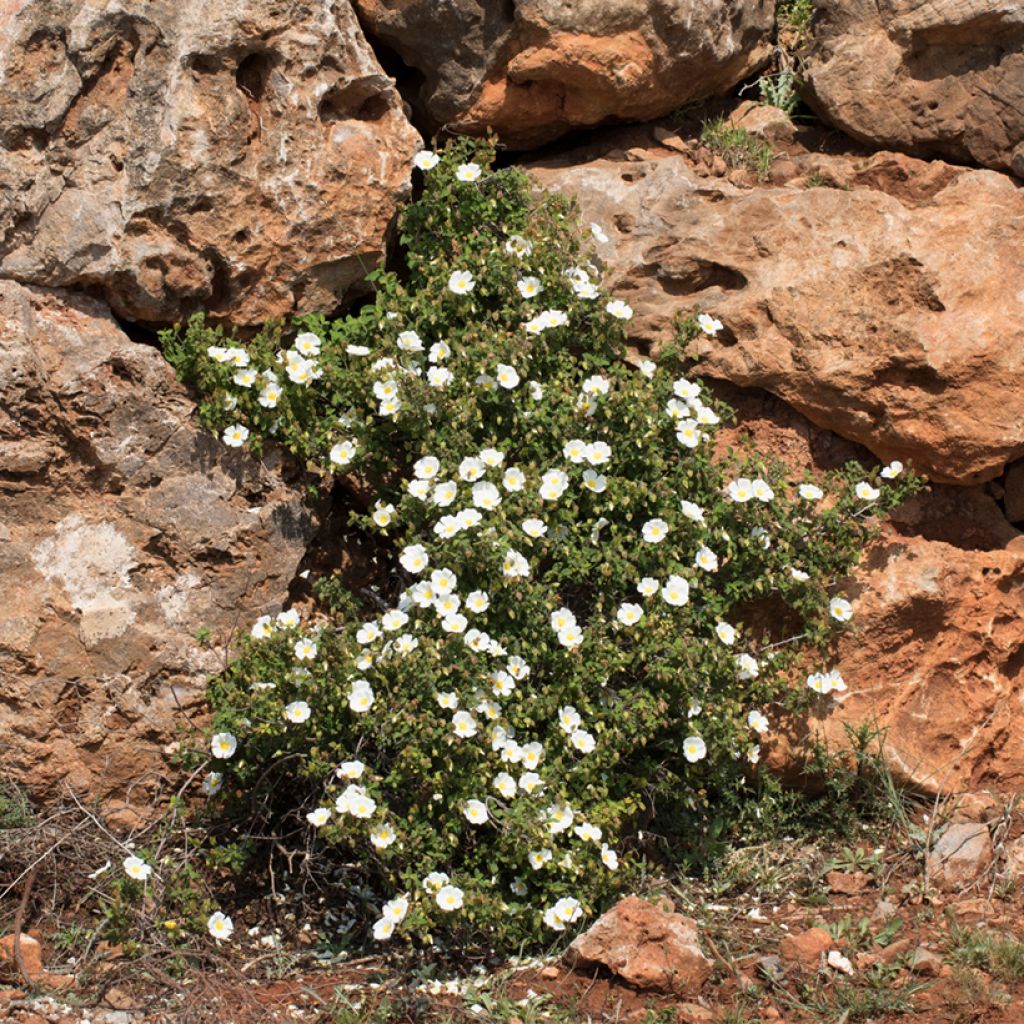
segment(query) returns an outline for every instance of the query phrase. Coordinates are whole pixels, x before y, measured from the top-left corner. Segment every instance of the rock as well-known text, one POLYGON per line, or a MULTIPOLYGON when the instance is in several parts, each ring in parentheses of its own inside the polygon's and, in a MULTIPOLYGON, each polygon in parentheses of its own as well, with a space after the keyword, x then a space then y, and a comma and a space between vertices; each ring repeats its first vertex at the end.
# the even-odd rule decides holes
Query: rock
POLYGON ((1004 481, 1004 506, 1007 518, 1011 523, 1024 524, 1024 461, 1016 463, 1008 468, 1004 481))
POLYGON ((658 909, 640 898, 631 896, 621 901, 599 919, 590 929, 575 940, 566 952, 564 959, 572 967, 603 966, 626 982, 642 990, 684 994, 698 991, 711 973, 712 963, 700 950, 696 923, 690 918, 658 909))
POLYGON ((909 962, 910 969, 915 973, 925 977, 938 977, 942 971, 943 963, 941 956, 923 946, 918 946, 911 954, 909 962))
POLYGON ((890 901, 885 899, 879 899, 871 913, 870 920, 872 924, 883 925, 896 916, 898 909, 896 905, 890 901))
POLYGON ((957 799, 951 814, 951 822, 955 824, 967 822, 982 823, 989 823, 1000 817, 1001 813, 1000 803, 988 793, 978 792, 968 792, 960 795, 957 799))
POLYGON ((907 953, 913 946, 913 940, 909 938, 902 938, 892 942, 879 951, 878 957, 879 961, 888 964, 893 964, 907 953))
POLYGON ((1016 883, 1024 881, 1024 835, 1007 843, 1005 847, 1005 870, 1010 880, 1016 883))
POLYGON ((974 823, 951 824, 937 841, 928 857, 929 878, 940 888, 949 891, 975 882, 992 862, 993 852, 990 834, 986 825, 974 823))
POLYGON ((860 871, 849 873, 838 871, 829 871, 826 875, 826 881, 832 892, 845 895, 855 895, 864 890, 871 882, 870 876, 864 872, 860 871))
MULTIPOLYGON (((22 933, 20 937, 19 950, 26 974, 33 981, 44 978, 46 974, 42 961, 42 949, 39 941, 27 934, 22 933)), ((0 963, 9 971, 18 972, 14 949, 14 933, 0 937, 0 963)))
POLYGON ((636 311, 629 330, 637 346, 657 345, 671 335, 673 315, 700 307, 724 321, 725 330, 694 345, 705 374, 776 394, 817 424, 868 447, 881 460, 899 459, 938 479, 965 484, 998 477, 1007 463, 1024 456, 1024 389, 1011 386, 1024 364, 1024 291, 1019 286, 1018 268, 1024 264, 1024 193, 1008 178, 989 171, 965 171, 888 154, 868 159, 814 156, 814 167, 828 167, 841 189, 764 185, 743 189, 699 177, 686 157, 653 146, 644 160, 624 165, 603 142, 531 166, 539 183, 578 195, 584 219, 604 225, 610 239, 597 250, 610 267, 607 285, 636 311))
POLYGON ((482 134, 493 128, 509 147, 526 148, 547 142, 572 129, 611 120, 641 121, 664 115, 689 102, 725 92, 770 60, 774 4, 751 0, 735 0, 727 5, 691 0, 582 0, 519 0, 513 5, 460 0, 440 4, 426 0, 353 0, 368 33, 398 53, 404 63, 415 70, 421 83, 413 100, 432 132, 443 126, 455 131, 482 134))
POLYGON ((819 926, 806 931, 784 936, 780 944, 780 951, 783 959, 799 963, 807 967, 817 967, 829 950, 835 945, 835 941, 829 933, 819 926))
POLYGON ((777 107, 752 101, 744 101, 729 115, 729 120, 733 125, 774 144, 791 143, 796 137, 796 128, 789 115, 777 107))
POLYGON ((1024 169, 1024 6, 1004 0, 895 0, 816 0, 813 45, 806 61, 804 98, 823 119, 869 145, 969 162, 1021 174, 1024 169))
POLYGON ((121 798, 130 790, 134 807, 147 809, 167 779, 163 749, 203 690, 206 678, 223 667, 226 643, 261 612, 279 610, 314 529, 311 517, 294 489, 285 486, 273 452, 260 463, 243 450, 229 450, 194 422, 194 407, 157 349, 131 341, 97 300, 0 282, 0 437, 12 444, 34 438, 51 452, 45 465, 25 472, 0 467, 0 521, 7 531, 0 552, 0 586, 18 598, 0 621, 0 664, 6 680, 0 710, 5 775, 44 795, 55 796, 63 784, 97 799, 121 798), (202 647, 193 636, 201 626, 211 630, 211 645, 202 647))
POLYGON ((150 0, 145 4, 83 4, 70 0, 22 0, 5 8, 0 67, 0 275, 28 284, 77 288, 102 295, 124 319, 152 323, 174 322, 200 307, 245 324, 293 312, 333 310, 382 256, 386 231, 410 183, 410 157, 419 143, 392 82, 381 70, 348 5, 316 1, 230 0, 213 8, 200 0, 150 0))

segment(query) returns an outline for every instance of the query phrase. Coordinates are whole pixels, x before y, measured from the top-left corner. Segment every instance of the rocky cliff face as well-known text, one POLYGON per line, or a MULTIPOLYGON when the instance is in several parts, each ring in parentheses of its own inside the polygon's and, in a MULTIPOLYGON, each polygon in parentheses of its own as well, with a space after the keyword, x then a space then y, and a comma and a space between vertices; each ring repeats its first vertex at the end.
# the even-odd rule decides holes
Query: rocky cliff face
MULTIPOLYGON (((331 310, 352 299, 387 248, 389 226, 409 187, 418 130, 493 131, 520 150, 605 122, 646 120, 733 89, 772 57, 774 5, 766 0, 493 4, 318 0, 233 0, 225 5, 17 0, 0 7, 0 572, 9 596, 0 624, 4 770, 45 796, 65 783, 94 796, 144 806, 166 778, 165 756, 236 631, 284 604, 317 523, 280 458, 232 453, 196 428, 192 404, 140 326, 170 323, 201 307, 241 327, 298 311, 331 310), (378 60, 400 75, 408 107, 378 60)), ((742 107, 736 121, 770 140, 776 154, 763 180, 699 145, 697 120, 598 131, 555 155, 523 156, 539 183, 578 194, 584 215, 608 232, 599 250, 617 293, 634 305, 634 345, 656 351, 676 311, 702 307, 727 324, 701 351, 703 370, 729 392, 758 442, 802 465, 831 465, 851 455, 911 461, 940 484, 893 523, 857 577, 859 631, 841 651, 851 695, 805 724, 839 738, 843 722, 873 718, 887 728, 892 763, 921 786, 1018 786, 1024 776, 1024 564, 1024 391, 1016 384, 1024 367, 1024 201, 1021 186, 1024 23, 1015 5, 977 0, 864 4, 819 0, 807 58, 807 99, 825 121, 850 135, 800 130, 759 108, 742 107)))

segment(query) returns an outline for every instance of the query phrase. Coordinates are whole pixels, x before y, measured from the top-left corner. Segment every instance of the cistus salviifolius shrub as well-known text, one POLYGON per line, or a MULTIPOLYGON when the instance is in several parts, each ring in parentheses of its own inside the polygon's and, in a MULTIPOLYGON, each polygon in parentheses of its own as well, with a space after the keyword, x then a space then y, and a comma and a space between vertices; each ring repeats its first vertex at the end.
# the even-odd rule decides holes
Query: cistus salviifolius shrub
POLYGON ((198 318, 164 339, 168 358, 204 396, 201 418, 231 446, 283 445, 324 478, 350 475, 374 495, 353 524, 378 540, 390 566, 369 603, 332 586, 318 613, 302 621, 295 611, 260 616, 230 667, 210 683, 216 767, 203 786, 234 800, 285 775, 291 816, 306 822, 325 858, 331 848, 376 940, 410 937, 513 948, 579 926, 628 885, 636 872, 638 827, 654 828, 684 847, 722 805, 749 792, 762 738, 780 713, 847 686, 828 661, 829 643, 852 613, 838 588, 872 533, 872 523, 915 486, 896 464, 866 476, 858 465, 812 480, 747 451, 713 456, 715 432, 730 413, 690 372, 684 341, 722 326, 704 313, 681 324, 680 341, 637 366, 626 362, 624 340, 632 309, 601 287, 602 269, 569 199, 535 192, 521 169, 491 170, 492 150, 465 140, 415 158, 424 191, 399 220, 404 271, 375 273, 376 300, 349 318, 303 317, 289 332, 272 325, 243 345, 198 318))

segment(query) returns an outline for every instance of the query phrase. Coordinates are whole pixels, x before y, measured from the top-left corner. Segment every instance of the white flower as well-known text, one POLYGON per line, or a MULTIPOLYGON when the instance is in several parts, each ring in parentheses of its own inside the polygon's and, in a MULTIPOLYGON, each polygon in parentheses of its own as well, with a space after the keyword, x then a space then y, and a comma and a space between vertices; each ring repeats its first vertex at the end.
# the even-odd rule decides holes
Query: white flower
POLYGON ((379 849, 385 849, 397 840, 397 834, 393 827, 387 823, 382 823, 372 829, 370 835, 370 840, 373 846, 379 849))
POLYGON ((459 711, 452 717, 452 723, 453 729, 456 735, 461 738, 470 738, 477 734, 477 722, 471 713, 466 711, 459 711))
POLYGON ((466 609, 477 614, 487 611, 490 603, 489 596, 485 591, 474 591, 467 595, 465 602, 466 609))
POLYGON ((488 812, 486 806, 482 801, 475 799, 470 799, 465 802, 462 809, 463 816, 472 824, 477 825, 486 823, 488 819, 488 812))
POLYGON ((524 298, 533 298, 543 290, 543 286, 538 278, 531 276, 526 276, 518 281, 516 286, 520 294, 524 298))
POLYGON ((845 692, 847 689, 847 685, 838 669, 833 669, 824 674, 828 682, 830 690, 838 692, 845 692))
POLYGON ((533 538, 538 538, 547 533, 548 529, 547 525, 542 520, 535 518, 527 518, 521 525, 524 533, 533 538))
POLYGON ((336 809, 338 813, 348 813, 360 819, 369 819, 377 809, 376 801, 371 798, 361 786, 351 785, 336 799, 336 809))
POLYGON ((696 421, 688 418, 680 421, 676 434, 676 439, 685 447, 692 449, 698 447, 705 435, 700 431, 696 421))
POLYGON ((717 555, 710 549, 703 544, 698 550, 694 560, 694 566, 709 572, 717 572, 719 565, 717 555))
POLYGON ((606 305, 606 311, 614 317, 625 320, 631 319, 633 315, 633 311, 631 307, 622 300, 611 300, 606 305))
POLYGON ((604 475, 599 473, 592 469, 584 471, 582 482, 584 487, 594 493, 603 493, 607 487, 607 479, 604 475))
POLYGON ((539 870, 552 859, 552 850, 545 848, 540 850, 532 851, 528 855, 528 861, 531 867, 535 870, 539 870))
POLYGON ((458 696, 456 692, 452 691, 438 692, 436 695, 437 702, 441 708, 449 710, 455 710, 458 706, 458 696))
POLYGON ((872 487, 867 481, 860 481, 855 488, 855 493, 858 499, 871 502, 876 501, 880 494, 879 489, 872 487))
POLYGON ((516 796, 517 790, 517 785, 512 776, 505 772, 500 772, 493 780, 493 785, 500 795, 507 799, 512 799, 516 796))
POLYGON ((510 467, 505 472, 503 476, 503 487, 510 492, 515 492, 521 490, 525 484, 525 474, 519 469, 515 467, 510 467))
POLYGON ((226 395, 224 399, 224 409, 227 411, 233 411, 237 408, 238 398, 233 395, 226 395))
POLYGON ((404 920, 407 914, 410 900, 404 896, 393 898, 385 903, 382 908, 382 917, 392 921, 397 924, 404 920))
POLYGON ((730 646, 735 642, 736 634, 735 628, 726 622, 720 621, 715 625, 715 633, 723 644, 730 646))
POLYGON ((375 622, 371 621, 363 624, 356 632, 356 642, 362 646, 372 643, 381 637, 382 633, 380 626, 375 622))
POLYGON ((265 408, 275 408, 281 396, 281 390, 277 384, 267 384, 261 389, 258 400, 259 404, 265 408))
POLYGON ((528 794, 531 794, 536 791, 543 788, 544 784, 540 776, 535 772, 530 771, 521 774, 518 785, 520 789, 528 794))
POLYGON ((399 609, 390 609, 381 617, 381 625, 384 630, 390 632, 396 631, 404 626, 408 623, 408 615, 403 611, 399 609))
POLYGON ((584 754, 592 752, 596 746, 596 742, 592 734, 583 729, 577 729, 570 735, 570 743, 576 750, 584 754))
POLYGON ((560 727, 567 733, 571 734, 579 728, 582 720, 580 715, 573 705, 567 705, 559 709, 558 715, 560 727))
POLYGON ((660 518, 654 518, 644 523, 642 529, 643 540, 648 543, 659 543, 664 540, 670 530, 667 522, 660 518))
POLYGON ((579 298, 587 300, 595 300, 599 295, 599 290, 591 281, 573 281, 572 286, 573 290, 579 298))
POLYGON ((759 673, 759 666, 757 660, 747 653, 736 656, 735 663, 739 680, 750 680, 758 677, 759 673))
POLYGON ((441 620, 440 626, 445 632, 457 634, 464 632, 468 625, 468 621, 466 617, 460 613, 452 613, 444 616, 441 620))
POLYGON ((214 913, 208 918, 207 925, 208 930, 211 936, 218 940, 226 940, 230 938, 234 930, 234 926, 231 918, 219 911, 214 913))
POLYGON ((348 698, 349 709, 358 714, 369 712, 375 702, 375 694, 367 681, 363 680, 358 680, 352 685, 348 698))
POLYGON ((900 475, 904 468, 903 463, 895 459, 880 471, 880 475, 885 479, 894 479, 900 475))
POLYGON ((559 643, 568 648, 572 649, 577 647, 583 642, 583 632, 576 624, 566 626, 557 632, 557 638, 559 643))
POLYGON ((503 560, 502 570, 504 578, 512 578, 527 577, 530 573, 530 569, 528 561, 522 554, 511 548, 507 550, 503 560))
POLYGON ((549 309, 542 312, 539 316, 543 329, 551 329, 567 325, 569 321, 568 315, 564 311, 556 309, 549 309))
POLYGON ((220 792, 223 784, 223 774, 211 771, 204 776, 201 786, 202 793, 207 796, 213 796, 220 792))
POLYGON ((317 644, 310 638, 298 640, 294 646, 294 654, 297 660, 315 660, 318 651, 317 644))
POLYGON ((675 606, 681 606, 687 604, 689 600, 689 584, 684 578, 677 575, 669 575, 661 589, 661 596, 666 603, 675 606))
POLYGON ((590 443, 586 448, 585 453, 585 458, 591 465, 596 466, 605 464, 611 459, 611 448, 606 442, 600 441, 590 443))
POLYGON ((437 891, 435 899, 438 906, 444 911, 449 912, 460 909, 463 905, 464 899, 464 895, 463 890, 458 887, 451 885, 444 885, 437 891))
POLYGON ((499 386, 507 390, 515 389, 520 382, 520 376, 514 367, 510 365, 498 363, 496 373, 496 379, 499 386))
POLYGON ((368 347, 351 344, 347 345, 345 350, 347 354, 355 356, 365 356, 370 354, 370 350, 368 347))
POLYGON ((345 440, 334 445, 330 450, 329 457, 330 462, 335 465, 342 466, 348 465, 354 457, 356 450, 356 442, 352 440, 345 440))
POLYGON ((702 425, 717 425, 720 421, 720 417, 709 407, 705 406, 701 406, 696 417, 698 423, 702 425))
POLYGON ((631 626, 637 623, 643 617, 643 610, 640 605, 626 602, 620 605, 617 611, 616 616, 619 622, 627 626, 631 626))
POLYGON ((602 837, 602 830, 590 823, 586 822, 580 825, 575 826, 573 830, 575 835, 583 841, 598 843, 602 837))
POLYGON ((399 558, 400 563, 408 572, 417 574, 423 572, 429 564, 429 556, 425 548, 421 545, 411 545, 404 548, 399 558))
POLYGON ((755 498, 766 503, 774 499, 774 492, 768 483, 761 478, 757 478, 751 482, 752 493, 755 498))
POLYGON ((216 346, 209 346, 207 349, 207 353, 209 357, 220 363, 227 362, 229 359, 228 350, 222 347, 216 346))
POLYGON ((211 750, 213 758, 222 759, 228 759, 233 756, 237 748, 237 740, 235 736, 229 732, 222 732, 213 735, 211 742, 211 750))
POLYGON ((749 727, 759 734, 765 734, 769 729, 769 720, 764 714, 755 709, 750 711, 747 717, 747 722, 749 727))
POLYGON ((395 511, 394 505, 385 503, 378 501, 376 504, 372 514, 372 518, 375 524, 382 529, 387 527, 392 521, 395 511))
POLYGON ((412 330, 407 330, 399 333, 397 337, 397 346, 400 350, 408 352, 419 352, 423 351, 424 347, 422 340, 416 331, 412 330))
POLYGON ((301 701, 295 701, 288 704, 283 710, 284 717, 288 721, 297 724, 303 723, 309 719, 311 715, 311 710, 307 702, 301 701))
POLYGON ((705 313, 702 313, 697 316, 697 323, 701 330, 706 334, 712 336, 723 328, 723 324, 718 320, 705 313))
POLYGON ((521 236, 517 234, 513 234, 506 240, 505 249, 509 254, 521 257, 531 255, 533 248, 532 243, 521 236))
POLYGON ((383 917, 374 922, 372 930, 373 938, 377 941, 385 941, 391 938, 395 930, 395 922, 389 919, 383 917))
POLYGON ((358 760, 344 761, 334 773, 340 778, 345 778, 351 780, 357 780, 362 776, 365 770, 365 764, 358 760))
POLYGON ((658 592, 660 586, 658 581, 652 577, 644 577, 637 583, 636 588, 639 593, 644 597, 648 597, 652 596, 658 592))
POLYGON ((798 494, 801 499, 809 501, 816 501, 821 499, 825 495, 821 488, 813 484, 801 484, 798 488, 798 494))
POLYGON ((413 160, 414 166, 423 171, 427 171, 433 169, 440 161, 440 156, 435 152, 428 150, 422 150, 415 154, 413 160))
POLYGON ((448 358, 451 354, 451 349, 447 342, 441 340, 431 345, 428 354, 429 361, 433 363, 441 362, 448 358))
POLYGON ((764 527, 756 526, 750 530, 749 537, 760 544, 763 549, 767 550, 771 547, 772 539, 770 533, 764 527))
POLYGON ((472 500, 474 505, 485 510, 495 510, 501 503, 503 497, 495 484, 485 481, 481 481, 474 484, 472 491, 472 500))
POLYGON ((572 439, 563 445, 563 456, 576 465, 586 461, 587 446, 586 442, 580 439, 572 439))
POLYGON ((701 507, 687 500, 681 500, 681 510, 684 516, 689 519, 700 524, 704 524, 704 520, 705 512, 701 507))
POLYGON ((651 360, 644 359, 637 364, 638 371, 645 377, 649 379, 652 379, 657 369, 657 364, 651 360))
POLYGON ((806 581, 810 578, 809 574, 795 567, 789 567, 789 573, 793 579, 801 582, 806 581))
POLYGON ((619 865, 619 861, 617 853, 606 845, 602 843, 600 856, 603 863, 609 870, 617 870, 619 865))
POLYGON ((475 281, 471 272, 466 270, 456 270, 450 276, 448 282, 448 289, 453 293, 457 295, 463 295, 467 294, 473 290, 475 286, 475 281))
POLYGON ((582 907, 577 899, 570 897, 563 897, 557 901, 553 908, 554 914, 557 919, 564 924, 570 924, 576 922, 582 915, 582 907))
POLYGON ((223 433, 222 438, 224 444, 231 447, 241 447, 245 442, 249 435, 249 430, 243 425, 239 424, 235 424, 226 428, 223 433))
POLYGON ((686 401, 691 402, 699 399, 701 394, 701 389, 699 384, 690 381, 685 378, 678 378, 673 385, 673 392, 677 397, 686 401))
POLYGON ((457 516, 446 515, 441 517, 434 527, 434 533, 443 539, 449 539, 457 534, 462 528, 462 523, 457 516))
POLYGON ((829 606, 829 612, 832 617, 841 622, 845 622, 852 618, 853 611, 852 606, 849 602, 842 598, 838 597, 831 598, 829 606))
POLYGON ((319 828, 326 824, 329 820, 330 816, 330 812, 329 808, 323 807, 317 807, 316 809, 306 814, 306 818, 310 825, 319 828))
POLYGON ((752 743, 747 746, 746 755, 748 762, 756 765, 759 761, 761 748, 759 744, 752 743))
POLYGON ((511 656, 507 663, 507 669, 510 675, 515 679, 520 681, 528 676, 530 672, 530 667, 520 656, 511 656))
POLYGON ((308 332, 304 332, 297 335, 294 342, 294 349, 305 357, 309 357, 319 355, 322 343, 320 338, 315 334, 308 332))
POLYGON ((300 616, 297 609, 293 608, 286 611, 279 612, 276 618, 277 624, 285 628, 290 628, 298 626, 300 622, 300 616))
POLYGON ((544 395, 543 387, 538 381, 527 381, 527 389, 530 396, 534 401, 540 401, 544 395))
POLYGON ((474 162, 467 162, 459 165, 456 171, 456 177, 459 181, 466 182, 475 182, 481 177, 481 168, 474 162))
POLYGON ((438 871, 431 871, 423 880, 423 887, 429 892, 436 893, 451 880, 446 873, 438 871))
POLYGON ((746 478, 740 478, 729 483, 726 488, 728 496, 735 502, 740 503, 744 503, 750 500, 754 497, 752 481, 746 478))
POLYGON ((532 770, 539 766, 544 757, 544 747, 538 742, 533 742, 520 747, 520 762, 524 768, 532 770))
POLYGON ((123 860, 123 867, 127 876, 133 880, 146 881, 152 873, 153 867, 137 856, 129 856, 123 860))
POLYGON ((684 756, 688 762, 695 763, 701 760, 706 756, 707 750, 704 740, 698 736, 693 735, 685 738, 683 742, 683 750, 684 756))
POLYGON ((554 835, 570 829, 574 820, 574 812, 570 806, 565 804, 556 804, 548 807, 546 813, 548 824, 548 831, 554 835))
POLYGON ((270 615, 263 615, 258 617, 251 629, 251 636, 256 639, 264 639, 272 635, 273 631, 273 624, 270 615))
MULTIPOLYGON (((457 576, 451 569, 445 568, 431 571, 430 584, 436 595, 443 596, 452 594, 457 586, 458 581, 457 576)), ((455 611, 459 606, 458 598, 456 599, 455 611)))

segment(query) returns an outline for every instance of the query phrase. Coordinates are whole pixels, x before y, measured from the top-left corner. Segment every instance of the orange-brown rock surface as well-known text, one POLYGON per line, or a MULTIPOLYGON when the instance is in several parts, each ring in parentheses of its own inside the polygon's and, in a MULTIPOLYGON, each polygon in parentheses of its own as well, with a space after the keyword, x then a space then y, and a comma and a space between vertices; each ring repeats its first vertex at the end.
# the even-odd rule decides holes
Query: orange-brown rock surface
POLYGON ((858 139, 877 147, 895 148, 921 155, 939 156, 1005 170, 1024 176, 1024 4, 999 0, 816 0, 813 43, 805 68, 806 97, 823 118, 858 139))
POLYGON ((230 450, 197 426, 191 402, 157 349, 130 341, 96 300, 0 282, 0 581, 6 610, 0 618, 0 730, 3 734, 3 774, 42 796, 56 796, 64 783, 95 798, 128 797, 135 807, 144 807, 165 782, 163 751, 225 656, 224 644, 261 612, 280 609, 313 530, 296 488, 285 485, 271 458, 262 464, 244 452, 230 450), (209 646, 196 641, 195 632, 205 625, 211 633, 209 646))
POLYGON ((506 144, 521 149, 552 140, 568 130, 612 120, 643 120, 665 114, 688 102, 724 92, 769 61, 775 0, 736 0, 711 4, 698 0, 581 0, 523 0, 510 4, 457 0, 444 4, 423 0, 353 0, 370 34, 390 46, 423 79, 416 101, 433 131, 442 126, 479 135, 495 129, 506 144))
POLYGON ((347 2, 251 0, 84 4, 70 0, 20 0, 0 6, 0 276, 33 285, 80 288, 102 296, 119 316, 135 321, 168 323, 202 307, 240 323, 258 323, 271 316, 336 308, 381 257, 388 227, 410 184, 410 157, 419 144, 392 83, 382 72, 347 2))
POLYGON ((993 478, 1024 453, 1024 390, 1015 384, 1024 369, 1024 294, 1018 269, 1024 265, 1024 195, 1011 178, 989 171, 971 171, 884 153, 870 158, 803 155, 788 182, 757 184, 749 173, 736 181, 706 176, 687 153, 636 144, 640 131, 564 154, 532 169, 539 183, 578 195, 584 219, 602 225, 610 239, 596 248, 609 269, 607 284, 636 311, 630 330, 637 342, 655 344, 670 335, 674 313, 702 308, 725 322, 724 332, 697 345, 705 373, 775 393, 818 424, 868 447, 879 459, 901 458, 938 480, 966 483, 993 478), (809 179, 836 186, 807 188, 809 179))

